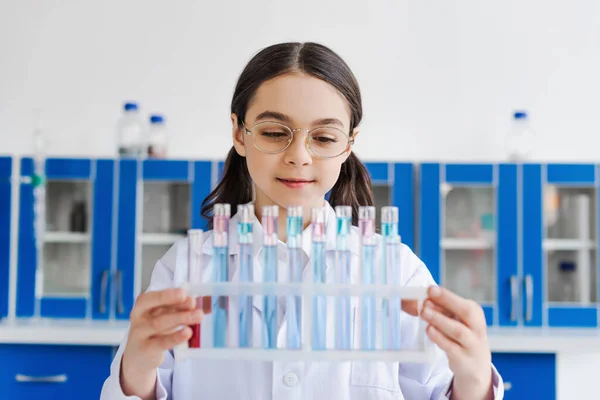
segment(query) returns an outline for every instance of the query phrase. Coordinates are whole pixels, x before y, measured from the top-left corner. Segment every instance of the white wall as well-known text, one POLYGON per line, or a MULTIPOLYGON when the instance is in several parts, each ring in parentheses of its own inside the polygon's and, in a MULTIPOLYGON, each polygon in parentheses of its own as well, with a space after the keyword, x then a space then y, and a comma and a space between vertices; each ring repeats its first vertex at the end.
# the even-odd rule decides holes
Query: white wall
POLYGON ((361 138, 355 151, 368 160, 485 160, 502 158, 502 149, 497 143, 498 135, 507 129, 513 108, 529 109, 533 125, 541 137, 537 156, 549 160, 599 160, 600 120, 600 4, 594 0, 564 1, 520 0, 485 2, 478 0, 442 1, 415 1, 405 0, 358 2, 324 0, 296 2, 267 1, 161 1, 3 0, 0 4, 0 153, 29 152, 33 108, 40 106, 53 155, 111 155, 114 148, 114 125, 124 99, 138 99, 146 113, 158 111, 166 114, 172 136, 171 154, 175 157, 222 157, 230 146, 229 105, 235 81, 246 61, 260 48, 279 41, 319 41, 339 52, 350 63, 363 89, 365 115, 361 138))

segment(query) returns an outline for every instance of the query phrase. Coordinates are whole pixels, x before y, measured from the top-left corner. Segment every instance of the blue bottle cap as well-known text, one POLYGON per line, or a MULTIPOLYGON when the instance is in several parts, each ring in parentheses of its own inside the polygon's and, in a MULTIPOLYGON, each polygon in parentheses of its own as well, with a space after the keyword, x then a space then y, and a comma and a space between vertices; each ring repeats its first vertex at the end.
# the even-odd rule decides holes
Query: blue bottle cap
POLYGON ((514 119, 527 119, 527 112, 523 111, 516 111, 514 114, 514 119))
POLYGON ((150 116, 150 123, 153 124, 160 124, 164 123, 164 116, 155 114, 150 116))
POLYGON ((124 104, 124 107, 123 107, 125 111, 137 111, 138 109, 138 107, 137 103, 132 102, 128 102, 124 104))

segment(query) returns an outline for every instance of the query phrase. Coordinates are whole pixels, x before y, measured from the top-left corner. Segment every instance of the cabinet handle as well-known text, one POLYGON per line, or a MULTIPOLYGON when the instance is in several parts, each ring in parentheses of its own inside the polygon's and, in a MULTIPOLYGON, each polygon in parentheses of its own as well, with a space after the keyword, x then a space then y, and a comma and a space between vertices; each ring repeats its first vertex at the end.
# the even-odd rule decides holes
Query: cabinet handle
POLYGON ((526 305, 526 315, 525 317, 526 321, 531 321, 533 312, 533 279, 531 275, 526 275, 525 278, 526 305))
POLYGON ((510 382, 504 382, 504 391, 507 392, 505 391, 510 391, 512 388, 512 383, 510 382))
POLYGON ((121 270, 117 270, 115 274, 115 279, 117 287, 117 313, 119 314, 123 314, 124 312, 123 298, 122 287, 122 272, 121 270))
POLYGON ((63 383, 67 382, 68 378, 66 374, 63 374, 51 376, 32 376, 21 374, 16 374, 14 379, 18 382, 25 383, 63 383))
POLYGON ((519 281, 517 276, 514 275, 510 277, 511 300, 511 308, 510 321, 517 321, 518 315, 518 297, 519 285, 519 281))
POLYGON ((108 281, 109 272, 108 270, 104 270, 102 274, 101 281, 101 285, 99 301, 99 313, 103 314, 106 313, 106 300, 108 281))

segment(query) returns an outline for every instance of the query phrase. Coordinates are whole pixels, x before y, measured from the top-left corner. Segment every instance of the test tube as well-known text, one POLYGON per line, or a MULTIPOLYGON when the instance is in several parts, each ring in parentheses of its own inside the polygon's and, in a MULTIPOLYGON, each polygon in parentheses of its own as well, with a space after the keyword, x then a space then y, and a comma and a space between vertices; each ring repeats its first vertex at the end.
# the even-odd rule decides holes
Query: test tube
MULTIPOLYGON (((301 206, 292 206, 287 209, 286 229, 287 233, 287 243, 289 270, 289 281, 295 283, 302 283, 302 261, 301 257, 302 245, 303 211, 301 206)), ((288 295, 286 301, 287 339, 287 347, 290 349, 300 349, 301 345, 301 329, 302 325, 301 320, 302 309, 301 304, 301 296, 288 295)))
MULTIPOLYGON (((239 282, 254 282, 253 269, 253 232, 254 206, 250 204, 238 206, 238 213, 240 217, 238 224, 239 260, 239 282)), ((241 294, 239 298, 239 347, 252 347, 252 307, 253 299, 252 295, 247 295, 241 294)))
MULTIPOLYGON (((382 208, 383 261, 382 279, 383 284, 392 285, 400 285, 400 237, 398 233, 398 207, 387 206, 382 208)), ((383 300, 383 336, 382 340, 384 349, 396 350, 400 349, 400 329, 401 299, 397 296, 393 296, 383 300)))
MULTIPOLYGON (((212 276, 213 282, 227 282, 229 274, 228 262, 229 254, 229 245, 228 238, 230 214, 230 204, 214 204, 213 228, 214 229, 213 250, 213 272, 212 276)), ((227 347, 227 338, 228 300, 227 296, 220 296, 216 293, 212 298, 213 332, 213 346, 216 348, 222 348, 227 347)))
MULTIPOLYGON (((203 231, 199 229, 191 229, 187 231, 188 243, 188 283, 191 285, 202 283, 201 258, 201 252, 200 252, 203 241, 203 231)), ((188 341, 188 346, 191 348, 200 348, 201 340, 201 334, 200 324, 189 325, 192 330, 192 335, 188 341)), ((198 296, 196 299, 196 308, 202 308, 202 297, 198 296)))
MULTIPOLYGON (((312 258, 311 256, 312 267, 313 283, 318 284, 326 284, 325 265, 325 239, 324 208, 313 208, 311 211, 312 250, 312 258)), ((316 295, 313 302, 312 345, 314 350, 324 350, 326 347, 326 296, 316 295)))
MULTIPOLYGON (((375 284, 375 260, 376 254, 375 217, 376 211, 374 206, 363 206, 359 208, 359 225, 361 241, 361 279, 363 285, 375 284)), ((365 350, 375 350, 376 329, 375 314, 375 299, 374 295, 363 295, 361 302, 361 331, 361 348, 365 350)))
MULTIPOLYGON (((338 284, 349 284, 351 281, 351 257, 349 247, 349 239, 352 220, 352 208, 349 206, 336 206, 337 227, 336 260, 336 279, 338 284)), ((350 349, 351 345, 350 341, 351 337, 351 311, 350 296, 339 293, 336 298, 335 343, 337 349, 350 349)))
MULTIPOLYGON (((275 206, 263 206, 262 213, 262 225, 264 234, 263 243, 263 254, 264 260, 263 265, 264 271, 263 282, 268 283, 277 282, 277 266, 278 262, 277 257, 278 231, 278 215, 279 207, 275 206)), ((277 348, 277 296, 271 295, 265 292, 264 301, 264 316, 263 320, 265 325, 263 332, 263 348, 277 348)))

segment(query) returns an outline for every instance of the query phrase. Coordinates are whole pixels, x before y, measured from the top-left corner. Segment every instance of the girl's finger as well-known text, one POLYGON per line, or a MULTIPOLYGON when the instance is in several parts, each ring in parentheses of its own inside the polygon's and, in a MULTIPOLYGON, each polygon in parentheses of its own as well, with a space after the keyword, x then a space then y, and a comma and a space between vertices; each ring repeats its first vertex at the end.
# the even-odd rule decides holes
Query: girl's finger
POLYGON ((479 332, 486 329, 485 318, 483 311, 480 305, 473 301, 461 297, 447 289, 437 286, 433 286, 429 288, 429 299, 438 305, 444 308, 453 314, 467 326, 476 330, 479 332))
POLYGON ((139 327, 140 332, 143 336, 148 337, 159 335, 171 332, 183 325, 191 325, 200 323, 203 317, 202 310, 196 309, 192 311, 181 311, 169 314, 165 314, 154 318, 148 318, 147 323, 139 327))
POLYGON ((446 336, 442 333, 436 328, 431 325, 426 328, 427 334, 432 341, 436 344, 447 354, 450 359, 455 359, 461 356, 463 351, 464 351, 459 344, 453 341, 446 336))
POLYGON ((446 336, 464 348, 471 348, 475 338, 473 332, 465 325, 461 322, 449 317, 442 313, 435 310, 431 307, 425 307, 422 314, 424 319, 427 321, 439 331, 446 336))
POLYGON ((164 351, 169 350, 179 344, 184 342, 190 338, 192 334, 192 329, 186 326, 186 327, 166 335, 160 335, 150 338, 150 346, 155 346, 159 348, 164 351))

